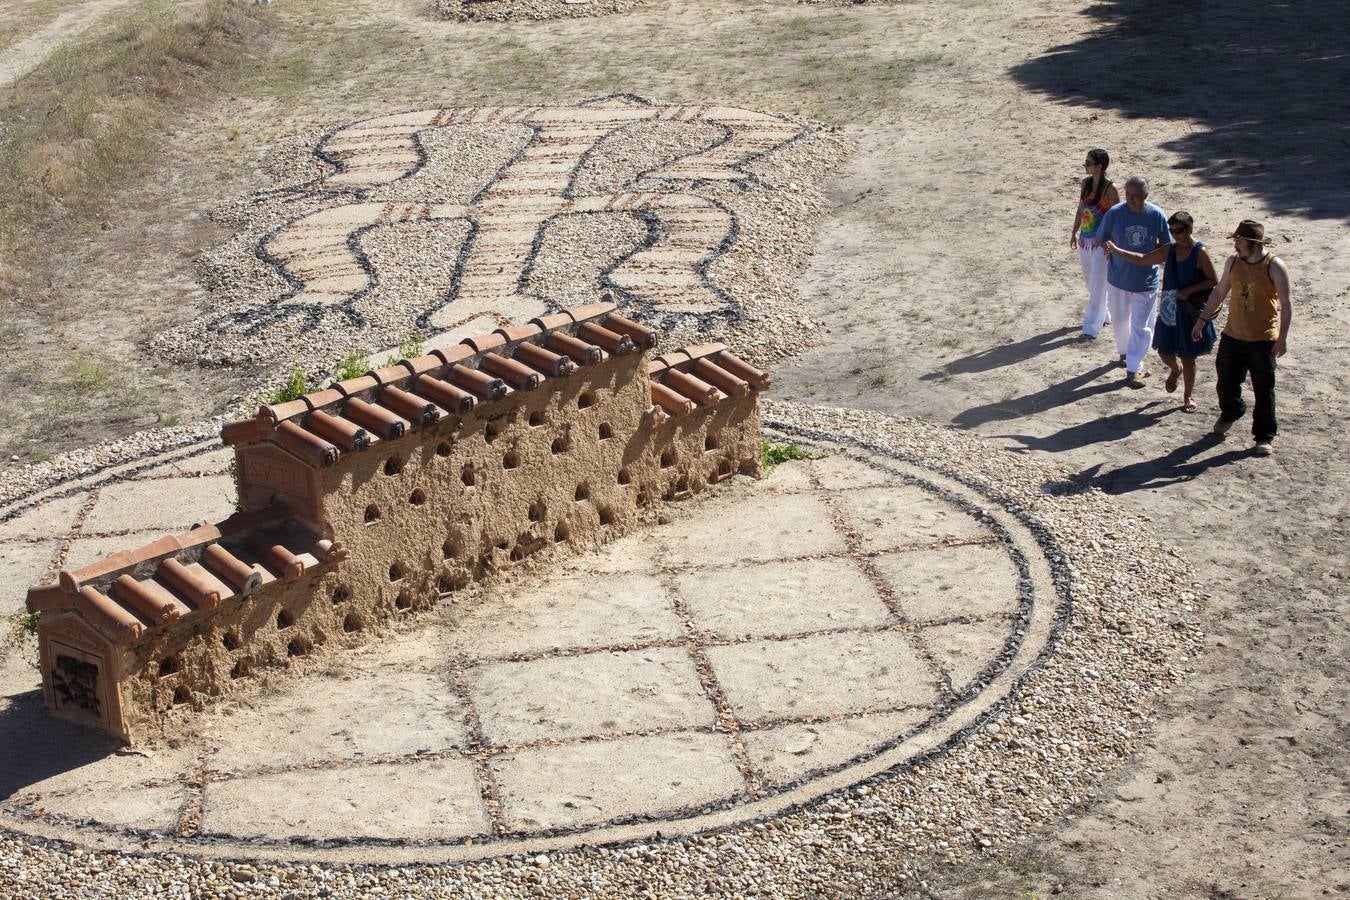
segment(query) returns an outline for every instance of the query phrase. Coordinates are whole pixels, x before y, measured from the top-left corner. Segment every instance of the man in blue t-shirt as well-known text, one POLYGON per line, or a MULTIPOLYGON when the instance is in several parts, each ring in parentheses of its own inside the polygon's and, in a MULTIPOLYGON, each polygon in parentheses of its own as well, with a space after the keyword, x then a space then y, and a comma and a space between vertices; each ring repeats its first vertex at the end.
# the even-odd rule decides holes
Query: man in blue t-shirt
POLYGON ((1150 348, 1156 318, 1159 283, 1159 266, 1137 266, 1111 254, 1113 247, 1145 254, 1172 241, 1165 215, 1159 207, 1147 202, 1148 184, 1143 178, 1136 176, 1127 180, 1124 186, 1125 200, 1109 209, 1103 218, 1098 235, 1109 258, 1106 296, 1118 353, 1127 370, 1126 381, 1132 387, 1143 387, 1143 379, 1148 373, 1141 371, 1143 360, 1150 348))

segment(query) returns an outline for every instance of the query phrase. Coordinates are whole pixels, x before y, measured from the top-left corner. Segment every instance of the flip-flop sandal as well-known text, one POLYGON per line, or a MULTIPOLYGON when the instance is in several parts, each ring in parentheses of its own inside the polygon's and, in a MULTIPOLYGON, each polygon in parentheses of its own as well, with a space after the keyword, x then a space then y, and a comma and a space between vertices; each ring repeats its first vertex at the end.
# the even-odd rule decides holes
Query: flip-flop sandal
POLYGON ((1168 377, 1165 382, 1164 386, 1167 393, 1174 393, 1177 387, 1179 378, 1179 373, 1173 372, 1168 377))
POLYGON ((1193 398, 1187 398, 1182 407, 1182 411, 1185 413, 1193 413, 1197 411, 1198 407, 1193 398))

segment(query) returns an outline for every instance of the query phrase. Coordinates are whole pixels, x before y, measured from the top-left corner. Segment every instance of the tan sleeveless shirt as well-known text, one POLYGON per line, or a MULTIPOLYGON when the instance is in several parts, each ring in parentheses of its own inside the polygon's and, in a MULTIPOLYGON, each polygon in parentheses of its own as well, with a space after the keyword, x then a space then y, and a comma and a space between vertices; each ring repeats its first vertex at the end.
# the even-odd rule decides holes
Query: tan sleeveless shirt
POLYGON ((1231 288, 1228 317, 1223 333, 1242 341, 1275 341, 1279 335, 1279 302, 1278 293, 1270 274, 1270 266, 1275 254, 1267 252, 1257 264, 1250 264, 1240 257, 1234 260, 1231 271, 1231 288))

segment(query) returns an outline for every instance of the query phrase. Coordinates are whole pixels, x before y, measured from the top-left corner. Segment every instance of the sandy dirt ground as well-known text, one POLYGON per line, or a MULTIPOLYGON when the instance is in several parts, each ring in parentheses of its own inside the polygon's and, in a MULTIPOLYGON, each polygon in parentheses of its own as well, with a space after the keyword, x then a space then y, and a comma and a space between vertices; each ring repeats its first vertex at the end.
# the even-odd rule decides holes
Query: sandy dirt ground
POLYGON ((45 23, 38 29, 0 51, 0 87, 6 86, 29 71, 62 42, 75 38, 105 15, 126 6, 129 0, 90 0, 84 3, 62 9, 51 21, 45 23))
MULTIPOLYGON (((1350 63, 1342 47, 1350 16, 1342 4, 1211 0, 1180 9, 1122 0, 1067 6, 1042 0, 1001 0, 956 4, 942 0, 843 9, 674 0, 602 20, 501 26, 431 23, 420 4, 364 7, 358 22, 335 24, 303 3, 277 12, 292 27, 316 19, 315 78, 285 93, 245 84, 231 101, 187 113, 165 159, 168 176, 144 187, 106 235, 55 267, 47 286, 86 297, 141 278, 132 315, 97 314, 59 338, 134 348, 147 328, 187 320, 205 299, 193 282, 191 255, 220 232, 203 217, 212 204, 264 183, 252 153, 314 125, 427 103, 563 101, 620 89, 669 100, 722 98, 758 108, 807 113, 844 127, 860 149, 829 183, 833 202, 801 285, 805 314, 832 323, 824 343, 777 367, 778 397, 909 414, 979 432, 998 446, 1065 464, 1078 475, 1046 489, 1100 489, 1150 516, 1209 581, 1208 648, 1160 716, 1150 745, 1099 798, 1019 849, 930 874, 929 896, 1316 897, 1350 893, 1347 768, 1347 413, 1350 307, 1350 63), (1212 367, 1202 363, 1197 415, 1183 415, 1154 358, 1147 388, 1125 389, 1110 336, 1075 342, 1084 290, 1067 238, 1082 155, 1093 145, 1111 150, 1116 181, 1141 173, 1164 210, 1189 209, 1219 265, 1231 245, 1224 237, 1240 218, 1262 219, 1293 274, 1295 319, 1279 375, 1280 433, 1273 459, 1250 458, 1246 420, 1221 442, 1207 435, 1215 414, 1212 367), (363 26, 381 31, 360 48, 373 56, 360 73, 335 61, 363 26), (408 65, 450 41, 465 50, 454 62, 408 65), (782 53, 738 52, 738 40, 783 39, 782 53), (512 58, 542 61, 526 76, 506 66, 512 58)), ((180 395, 164 394, 160 407, 188 416, 209 411, 232 395, 228 377, 192 372, 180 395)), ((93 419, 88 434, 104 436, 126 427, 93 419)))

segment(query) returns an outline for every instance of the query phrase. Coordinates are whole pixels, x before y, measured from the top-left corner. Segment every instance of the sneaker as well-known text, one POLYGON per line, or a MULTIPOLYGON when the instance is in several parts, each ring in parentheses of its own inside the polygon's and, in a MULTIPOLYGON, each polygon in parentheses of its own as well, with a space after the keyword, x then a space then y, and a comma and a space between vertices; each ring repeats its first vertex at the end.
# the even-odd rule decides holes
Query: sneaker
POLYGON ((1139 389, 1145 387, 1144 379, 1148 377, 1148 372, 1141 372, 1137 373, 1127 373, 1125 381, 1128 386, 1135 389, 1139 389))
POLYGON ((1117 366, 1118 367, 1122 368, 1126 366, 1126 356, 1123 354, 1121 354, 1118 359, 1117 366))
POLYGON ((1221 436, 1226 435, 1233 425, 1234 421, 1225 421, 1222 415, 1216 419, 1212 429, 1213 434, 1221 436))
POLYGON ((1257 457, 1270 457, 1273 453, 1273 447, 1270 441, 1259 441, 1253 446, 1252 454, 1257 457))

